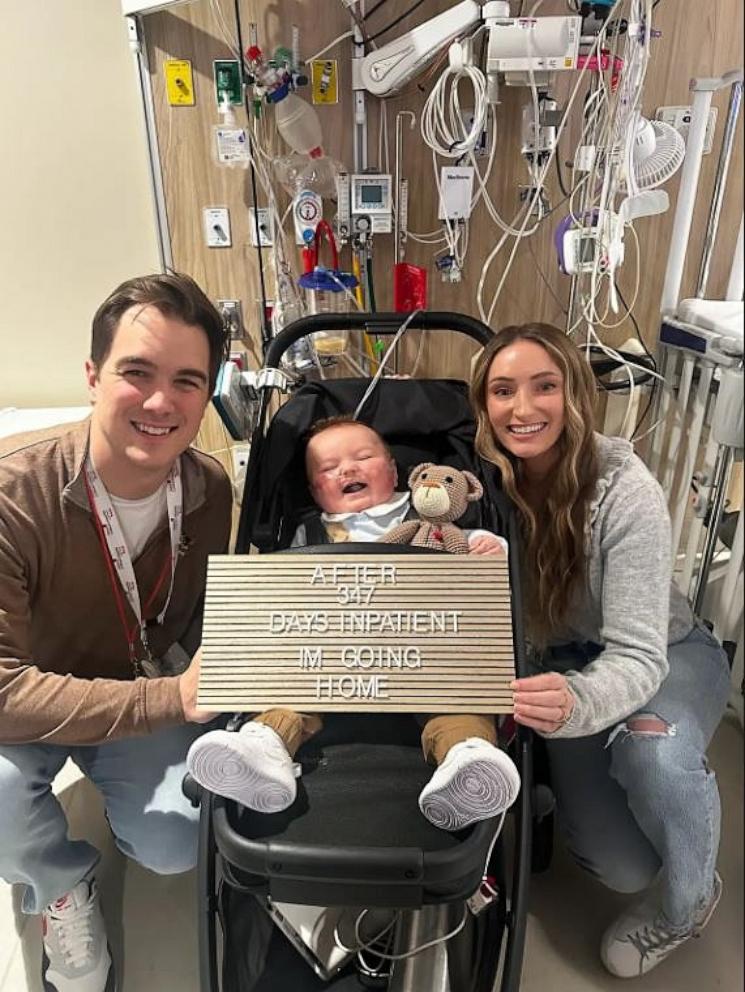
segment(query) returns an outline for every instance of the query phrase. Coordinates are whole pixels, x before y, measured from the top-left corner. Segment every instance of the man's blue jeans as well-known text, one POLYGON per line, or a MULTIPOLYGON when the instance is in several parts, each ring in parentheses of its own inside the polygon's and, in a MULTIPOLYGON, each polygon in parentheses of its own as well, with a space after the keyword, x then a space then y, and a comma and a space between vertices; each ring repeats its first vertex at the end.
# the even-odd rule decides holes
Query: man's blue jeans
MULTIPOLYGON (((547 741, 560 822, 575 859, 611 889, 630 893, 646 889, 658 876, 660 907, 672 929, 687 930, 710 900, 720 836, 720 801, 715 776, 708 766, 705 753, 725 709, 730 689, 729 668, 725 653, 707 629, 698 626, 682 641, 669 646, 670 672, 657 693, 643 709, 612 729, 590 737, 547 741)), ((557 670, 579 666, 557 664, 557 670)))
POLYGON ((182 794, 181 787, 186 770, 185 759, 190 743, 210 726, 188 724, 146 736, 93 746, 60 746, 38 743, 0 746, 0 876, 8 882, 24 884, 23 912, 40 913, 47 905, 73 888, 98 861, 100 853, 85 840, 69 840, 67 819, 51 788, 51 783, 69 756, 101 792, 117 846, 124 854, 159 874, 185 872, 197 863, 198 812, 182 794))

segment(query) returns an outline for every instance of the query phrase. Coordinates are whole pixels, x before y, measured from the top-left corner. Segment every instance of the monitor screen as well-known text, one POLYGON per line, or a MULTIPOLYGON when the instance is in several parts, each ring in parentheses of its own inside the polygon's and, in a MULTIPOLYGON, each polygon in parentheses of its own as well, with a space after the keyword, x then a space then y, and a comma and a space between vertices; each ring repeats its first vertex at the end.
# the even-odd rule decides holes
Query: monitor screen
POLYGON ((580 263, 591 263, 594 261, 596 245, 596 238, 593 236, 581 236, 579 243, 579 247, 578 251, 580 263))
POLYGON ((367 205, 381 205, 383 200, 383 193, 381 185, 362 185, 360 189, 360 203, 367 205))

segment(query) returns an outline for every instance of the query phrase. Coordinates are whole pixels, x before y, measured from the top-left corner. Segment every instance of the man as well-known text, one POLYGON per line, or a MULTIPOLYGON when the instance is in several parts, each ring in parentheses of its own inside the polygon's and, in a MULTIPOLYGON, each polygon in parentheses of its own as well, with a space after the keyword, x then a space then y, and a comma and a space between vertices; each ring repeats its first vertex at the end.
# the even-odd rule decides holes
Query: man
POLYGON ((201 610, 207 555, 227 551, 232 491, 223 469, 212 459, 190 448, 213 388, 225 346, 225 332, 218 312, 191 278, 172 273, 129 280, 116 289, 95 313, 86 377, 93 408, 90 418, 80 424, 19 435, 0 442, 0 877, 25 885, 23 912, 43 914, 42 984, 48 992, 112 992, 115 980, 93 873, 99 854, 87 841, 68 841, 66 818, 49 785, 69 756, 101 791, 117 845, 125 854, 160 874, 189 870, 196 861, 197 816, 181 793, 187 749, 212 715, 196 710, 201 610))

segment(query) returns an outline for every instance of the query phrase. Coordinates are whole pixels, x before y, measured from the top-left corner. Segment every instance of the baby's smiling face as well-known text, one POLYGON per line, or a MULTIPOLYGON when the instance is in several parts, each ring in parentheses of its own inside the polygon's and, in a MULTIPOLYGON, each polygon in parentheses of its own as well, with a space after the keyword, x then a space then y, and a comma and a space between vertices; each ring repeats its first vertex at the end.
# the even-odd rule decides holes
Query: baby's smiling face
POLYGON ((306 470, 311 493, 318 506, 326 513, 360 512, 391 500, 395 492, 396 478, 396 466, 379 435, 369 427, 358 423, 341 423, 329 427, 311 438, 306 449, 306 470))

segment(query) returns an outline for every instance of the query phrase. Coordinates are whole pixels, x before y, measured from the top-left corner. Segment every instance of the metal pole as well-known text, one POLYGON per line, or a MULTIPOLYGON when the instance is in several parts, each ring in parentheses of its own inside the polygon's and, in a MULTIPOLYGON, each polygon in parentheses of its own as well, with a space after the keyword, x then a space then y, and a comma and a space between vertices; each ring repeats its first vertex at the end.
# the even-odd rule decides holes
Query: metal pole
POLYGON ((742 728, 744 723, 744 705, 743 695, 745 691, 744 664, 745 638, 740 638, 737 645, 733 662, 732 671, 732 690, 730 696, 730 705, 735 711, 742 728))
POLYGON ((135 58, 143 110, 155 221, 161 268, 165 271, 173 268, 173 260, 158 140, 151 80, 148 68, 143 26, 141 15, 126 17, 127 28, 131 47, 135 58))
POLYGON ((668 499, 670 499, 676 472, 677 464, 676 458, 684 426, 689 400, 695 361, 691 356, 684 355, 683 364, 676 403, 676 415, 671 428, 670 437, 668 448, 669 456, 665 472, 661 479, 661 485, 668 499))
MULTIPOLYGON (((695 566, 702 535, 704 520, 703 515, 695 515, 690 524, 688 538, 683 569, 679 582, 679 586, 684 595, 690 596, 695 566)), ((700 469, 700 476, 705 480, 703 484, 707 489, 712 476, 718 447, 717 443, 709 435, 700 469)))
POLYGON ((647 463, 650 470, 653 474, 659 477, 665 439, 667 435, 668 420, 672 399, 670 384, 677 370, 679 355, 667 346, 661 346, 661 352, 659 369, 662 379, 658 386, 657 397, 651 413, 651 422, 656 425, 650 439, 647 463))
POLYGON ((735 301, 742 300, 743 296, 744 268, 745 261, 743 255, 743 226, 744 220, 742 215, 741 218, 735 251, 729 276, 725 299, 729 301, 735 301))
POLYGON ((401 259, 401 228, 400 217, 401 195, 401 172, 402 150, 402 120, 405 115, 411 118, 410 130, 414 128, 416 120, 415 114, 411 111, 404 110, 397 113, 395 123, 395 161, 394 165, 395 173, 395 204, 394 227, 394 264, 398 264, 401 259))
MULTIPOLYGON (((684 462, 675 492, 677 500, 674 510, 672 525, 672 542, 674 561, 676 556, 682 530, 685 513, 689 503, 690 487, 702 433, 704 419, 712 384, 713 370, 711 366, 701 366, 699 372, 699 384, 692 404, 691 419, 684 462)), ((670 449, 674 454, 677 450, 677 446, 670 449)))
POLYGON ((702 609, 710 569, 718 538, 726 494, 726 484, 733 455, 733 449, 727 446, 722 445, 718 453, 713 482, 715 492, 701 563, 696 581, 693 603, 693 610, 698 615, 702 609))
POLYGON ((741 107, 743 86, 742 79, 732 85, 723 137, 706 231, 704 239, 704 245, 695 294, 697 298, 704 298, 708 281, 713 250, 719 225, 728 172, 732 155, 737 121, 741 107))
POLYGON ((738 521, 730 553, 730 558, 727 571, 720 598, 719 620, 715 628, 720 639, 738 641, 743 635, 742 631, 737 630, 737 621, 742 617, 742 596, 736 596, 737 586, 743 567, 743 522, 744 512, 741 506, 738 516, 738 521))
POLYGON ((712 99, 712 89, 694 89, 701 82, 695 79, 692 84, 694 91, 690 126, 681 176, 673 228, 669 241, 670 247, 661 302, 661 314, 675 313, 678 304, 685 260, 697 193, 709 111, 712 99))
POLYGON ((257 259, 261 301, 261 323, 262 359, 271 338, 271 328, 267 319, 267 297, 262 244, 259 228, 259 212, 258 195, 254 162, 255 156, 255 148, 252 129, 250 125, 251 113, 251 105, 247 85, 241 17, 239 0, 234 0, 234 15, 243 101, 247 117, 246 137, 248 141, 250 154, 249 169, 251 186, 257 259))
MULTIPOLYGON (((358 173, 366 170, 368 166, 366 94, 363 88, 353 90, 353 137, 354 171, 358 173)), ((364 0, 360 0, 357 17, 353 19, 353 59, 361 59, 365 56, 363 35, 359 23, 365 16, 365 5, 364 0)))
MULTIPOLYGON (((450 992, 447 943, 439 942, 410 957, 394 962, 393 973, 389 986, 391 992, 450 992)), ((402 916, 396 929, 395 954, 405 954, 444 935, 453 930, 463 912, 467 912, 463 903, 429 904, 417 910, 407 910, 402 916)))

